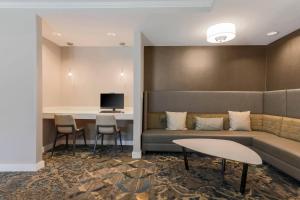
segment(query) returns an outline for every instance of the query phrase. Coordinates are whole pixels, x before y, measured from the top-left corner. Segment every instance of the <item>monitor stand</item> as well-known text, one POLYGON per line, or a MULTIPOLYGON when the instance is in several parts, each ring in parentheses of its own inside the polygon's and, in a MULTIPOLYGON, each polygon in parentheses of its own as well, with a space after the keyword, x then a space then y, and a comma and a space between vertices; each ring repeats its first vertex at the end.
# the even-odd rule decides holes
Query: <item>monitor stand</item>
POLYGON ((111 110, 101 110, 100 113, 123 113, 123 111, 117 110, 114 108, 111 110))

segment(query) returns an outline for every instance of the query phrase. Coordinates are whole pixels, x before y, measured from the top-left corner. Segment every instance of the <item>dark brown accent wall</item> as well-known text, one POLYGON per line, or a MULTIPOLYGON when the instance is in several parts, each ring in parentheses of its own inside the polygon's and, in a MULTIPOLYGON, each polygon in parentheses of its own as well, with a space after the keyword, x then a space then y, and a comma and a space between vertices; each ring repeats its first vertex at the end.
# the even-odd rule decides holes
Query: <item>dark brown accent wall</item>
POLYGON ((290 89, 300 88, 300 29, 282 38, 267 46, 267 90, 271 90, 290 89))
POLYGON ((210 91, 261 91, 265 90, 265 86, 266 46, 219 46, 217 47, 145 47, 145 90, 173 90, 210 91))

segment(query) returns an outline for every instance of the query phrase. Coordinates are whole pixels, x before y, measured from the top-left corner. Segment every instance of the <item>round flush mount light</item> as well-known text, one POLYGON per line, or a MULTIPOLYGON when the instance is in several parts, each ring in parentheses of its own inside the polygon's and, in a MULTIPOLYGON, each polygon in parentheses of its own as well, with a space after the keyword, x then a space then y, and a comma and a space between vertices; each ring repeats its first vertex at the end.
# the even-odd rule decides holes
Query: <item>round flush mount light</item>
POLYGON ((273 31, 269 32, 265 35, 269 36, 273 36, 278 34, 278 32, 276 31, 273 31))
POLYGON ((116 37, 117 34, 113 32, 109 32, 105 35, 112 37, 116 37))
POLYGON ((234 24, 230 23, 221 23, 209 27, 207 30, 207 41, 210 43, 222 43, 227 42, 234 39, 236 36, 236 28, 234 24))

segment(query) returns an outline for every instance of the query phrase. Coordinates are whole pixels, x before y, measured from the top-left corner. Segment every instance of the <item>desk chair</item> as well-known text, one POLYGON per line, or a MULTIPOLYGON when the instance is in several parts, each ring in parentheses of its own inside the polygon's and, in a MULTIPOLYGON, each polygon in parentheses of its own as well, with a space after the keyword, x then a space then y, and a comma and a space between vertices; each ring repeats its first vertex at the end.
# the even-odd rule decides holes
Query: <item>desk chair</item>
POLYGON ((51 156, 53 156, 55 147, 57 140, 58 139, 62 137, 66 137, 66 145, 68 148, 68 141, 69 135, 73 135, 73 155, 75 155, 76 142, 77 136, 78 136, 82 135, 84 140, 85 145, 87 145, 86 141, 85 132, 84 128, 77 128, 76 123, 72 115, 55 115, 54 119, 55 119, 56 134, 53 145, 51 156))
POLYGON ((101 144, 103 147, 103 141, 104 135, 113 135, 114 137, 115 143, 115 147, 117 147, 117 139, 119 135, 119 137, 120 143, 122 152, 123 150, 122 141, 121 132, 117 125, 115 117, 112 115, 97 115, 96 118, 96 134, 94 148, 94 154, 96 153, 96 149, 98 137, 100 134, 101 140, 101 144))

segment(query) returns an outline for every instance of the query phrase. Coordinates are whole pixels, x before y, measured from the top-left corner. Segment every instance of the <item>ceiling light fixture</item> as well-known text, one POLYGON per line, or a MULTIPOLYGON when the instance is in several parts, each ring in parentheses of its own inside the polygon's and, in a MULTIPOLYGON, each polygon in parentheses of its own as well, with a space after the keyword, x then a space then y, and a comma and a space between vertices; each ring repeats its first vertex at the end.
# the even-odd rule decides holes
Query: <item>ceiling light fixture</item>
POLYGON ((278 34, 278 32, 276 31, 273 31, 269 32, 265 35, 269 36, 273 36, 278 34))
POLYGON ((61 33, 57 32, 52 32, 52 35, 59 37, 63 36, 62 35, 61 33))
POLYGON ((113 37, 116 37, 117 34, 113 32, 109 32, 108 31, 107 36, 113 37))
POLYGON ((210 43, 222 43, 227 42, 234 39, 236 36, 236 28, 234 24, 230 23, 221 23, 209 27, 207 30, 207 41, 210 43))

